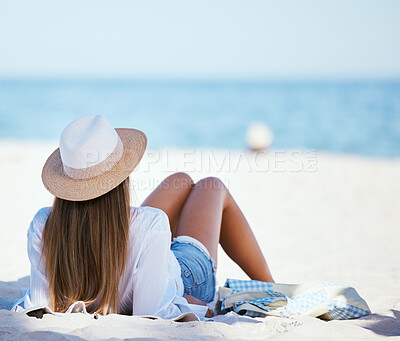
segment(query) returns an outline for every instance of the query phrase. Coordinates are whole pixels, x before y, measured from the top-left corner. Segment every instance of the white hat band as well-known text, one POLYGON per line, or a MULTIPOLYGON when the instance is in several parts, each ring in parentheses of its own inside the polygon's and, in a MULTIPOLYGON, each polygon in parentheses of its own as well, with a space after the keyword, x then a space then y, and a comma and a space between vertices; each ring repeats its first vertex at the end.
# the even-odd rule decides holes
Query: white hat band
POLYGON ((121 158, 123 154, 123 145, 121 139, 118 137, 116 146, 113 151, 108 157, 99 163, 89 167, 85 168, 81 168, 79 169, 70 167, 64 164, 63 165, 64 172, 71 178, 78 180, 90 179, 100 175, 112 169, 113 166, 118 163, 121 158))

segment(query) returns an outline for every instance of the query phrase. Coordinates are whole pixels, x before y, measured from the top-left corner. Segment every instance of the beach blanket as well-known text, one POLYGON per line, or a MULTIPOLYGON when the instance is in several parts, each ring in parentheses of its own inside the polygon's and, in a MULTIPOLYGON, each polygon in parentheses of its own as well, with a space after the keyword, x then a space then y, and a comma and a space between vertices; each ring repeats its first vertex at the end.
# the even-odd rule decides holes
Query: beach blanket
POLYGON ((307 315, 320 318, 326 320, 340 320, 357 318, 370 314, 370 310, 366 302, 362 299, 354 288, 347 286, 323 283, 321 284, 314 283, 297 285, 295 284, 288 284, 270 283, 252 280, 244 280, 228 279, 223 287, 219 287, 219 300, 216 306, 216 313, 223 314, 233 311, 239 314, 254 317, 261 317, 269 315, 284 317, 289 317, 297 315, 307 315))

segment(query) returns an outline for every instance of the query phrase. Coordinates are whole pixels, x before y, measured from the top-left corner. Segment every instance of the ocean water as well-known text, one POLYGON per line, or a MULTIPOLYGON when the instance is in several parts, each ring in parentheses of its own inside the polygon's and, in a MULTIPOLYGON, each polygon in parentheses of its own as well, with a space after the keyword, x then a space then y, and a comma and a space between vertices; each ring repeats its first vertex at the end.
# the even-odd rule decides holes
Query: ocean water
POLYGON ((116 127, 132 127, 143 130, 148 136, 150 148, 177 147, 193 148, 209 147, 238 149, 245 148, 245 133, 250 123, 255 121, 266 123, 275 134, 273 148, 282 149, 302 148, 337 153, 346 153, 378 157, 400 157, 400 82, 224 82, 111 81, 62 81, 2 80, 0 84, 0 139, 57 140, 64 126, 77 117, 86 114, 103 114, 116 127))

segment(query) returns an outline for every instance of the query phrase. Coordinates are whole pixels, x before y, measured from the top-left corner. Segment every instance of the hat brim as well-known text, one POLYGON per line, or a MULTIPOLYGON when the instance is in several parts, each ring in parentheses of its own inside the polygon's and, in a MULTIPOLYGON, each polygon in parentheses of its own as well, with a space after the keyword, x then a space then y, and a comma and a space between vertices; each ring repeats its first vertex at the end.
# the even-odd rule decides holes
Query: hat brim
POLYGON ((73 201, 83 201, 96 198, 112 190, 124 181, 138 165, 144 154, 147 144, 147 139, 145 134, 139 130, 123 128, 115 128, 123 144, 123 153, 120 159, 110 170, 90 179, 79 180, 69 177, 64 171, 59 148, 50 155, 45 164, 42 171, 42 180, 46 189, 55 196, 62 199, 73 201))

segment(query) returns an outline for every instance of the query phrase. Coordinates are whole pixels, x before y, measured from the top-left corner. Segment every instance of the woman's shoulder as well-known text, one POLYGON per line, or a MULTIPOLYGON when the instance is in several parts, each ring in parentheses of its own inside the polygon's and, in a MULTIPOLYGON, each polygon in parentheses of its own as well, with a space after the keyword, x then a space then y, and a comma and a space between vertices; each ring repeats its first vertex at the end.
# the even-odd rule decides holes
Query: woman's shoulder
POLYGON ((44 222, 46 221, 51 211, 51 207, 41 207, 37 212, 34 217, 34 219, 39 220, 44 220, 44 222))
POLYGON ((167 214, 163 210, 156 208, 148 206, 142 206, 138 207, 131 207, 131 229, 132 227, 136 230, 145 230, 142 232, 149 232, 149 230, 158 230, 169 229, 169 222, 167 214))
POLYGON ((34 216, 30 224, 28 231, 28 236, 33 234, 39 236, 41 236, 46 222, 49 215, 51 211, 51 207, 44 207, 40 209, 39 209, 35 215, 34 216))

